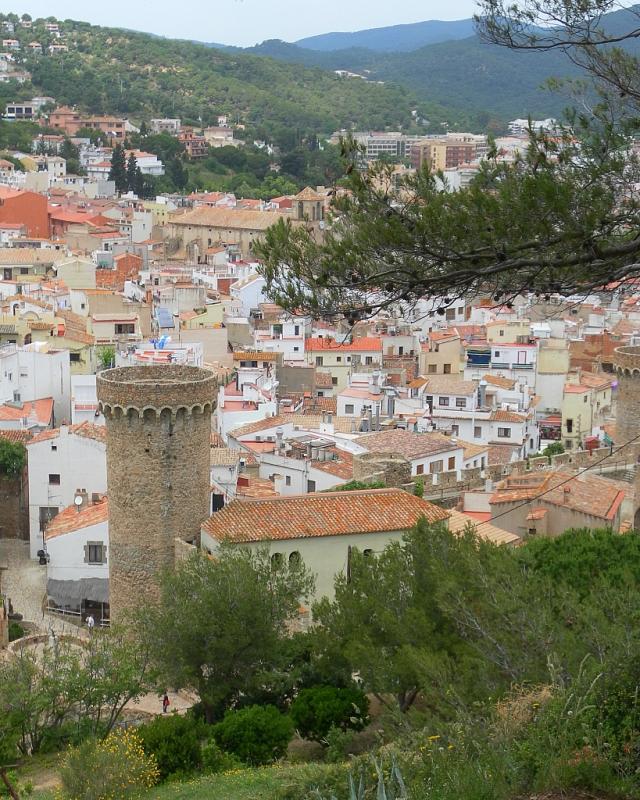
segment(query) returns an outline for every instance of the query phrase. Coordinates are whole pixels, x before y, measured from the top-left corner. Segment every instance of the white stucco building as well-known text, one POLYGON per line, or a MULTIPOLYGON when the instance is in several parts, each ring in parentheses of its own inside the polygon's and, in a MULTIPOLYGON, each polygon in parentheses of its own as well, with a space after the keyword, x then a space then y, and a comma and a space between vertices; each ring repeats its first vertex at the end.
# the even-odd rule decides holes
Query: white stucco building
POLYGON ((90 499, 95 494, 106 493, 106 428, 85 422, 80 424, 42 432, 28 443, 30 555, 35 558, 38 550, 43 548, 43 532, 48 522, 63 509, 71 505, 78 490, 86 490, 90 499))

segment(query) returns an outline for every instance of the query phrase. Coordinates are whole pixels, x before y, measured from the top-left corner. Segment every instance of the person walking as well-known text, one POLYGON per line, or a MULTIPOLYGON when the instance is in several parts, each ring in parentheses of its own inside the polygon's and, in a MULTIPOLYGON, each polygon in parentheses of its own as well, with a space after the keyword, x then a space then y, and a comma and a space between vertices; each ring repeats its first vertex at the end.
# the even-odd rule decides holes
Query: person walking
POLYGON ((86 619, 86 623, 88 628, 91 633, 94 628, 95 624, 95 621, 92 615, 88 615, 86 619))
POLYGON ((165 691, 162 702, 163 713, 167 714, 167 710, 170 704, 170 701, 168 696, 166 692, 165 691))

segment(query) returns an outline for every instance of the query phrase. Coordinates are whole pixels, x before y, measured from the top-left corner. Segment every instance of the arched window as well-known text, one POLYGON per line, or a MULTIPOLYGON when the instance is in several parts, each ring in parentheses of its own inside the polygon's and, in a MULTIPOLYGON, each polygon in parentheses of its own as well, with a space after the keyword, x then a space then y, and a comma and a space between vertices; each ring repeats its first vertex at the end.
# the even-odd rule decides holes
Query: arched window
POLYGON ((371 558, 373 555, 373 550, 371 549, 367 549, 363 550, 363 556, 366 558, 371 558))
POLYGON ((292 568, 298 568, 301 563, 301 554, 297 551, 293 551, 289 556, 289 566, 292 568))
POLYGON ((282 567, 283 561, 283 557, 282 553, 276 552, 271 557, 271 565, 273 570, 278 569, 282 567))

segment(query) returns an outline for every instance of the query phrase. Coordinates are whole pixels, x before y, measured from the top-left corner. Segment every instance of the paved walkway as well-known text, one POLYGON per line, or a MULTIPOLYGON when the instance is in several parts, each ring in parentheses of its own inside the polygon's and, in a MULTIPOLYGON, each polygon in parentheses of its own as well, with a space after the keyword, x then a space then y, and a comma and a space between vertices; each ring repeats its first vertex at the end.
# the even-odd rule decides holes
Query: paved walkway
POLYGON ((29 557, 29 543, 21 540, 3 539, 0 543, 0 564, 9 567, 2 575, 3 592, 10 598, 14 612, 22 614, 24 621, 33 624, 38 632, 46 632, 52 629, 57 633, 78 634, 78 626, 62 617, 43 613, 43 603, 46 593, 46 567, 40 565, 38 561, 29 557))

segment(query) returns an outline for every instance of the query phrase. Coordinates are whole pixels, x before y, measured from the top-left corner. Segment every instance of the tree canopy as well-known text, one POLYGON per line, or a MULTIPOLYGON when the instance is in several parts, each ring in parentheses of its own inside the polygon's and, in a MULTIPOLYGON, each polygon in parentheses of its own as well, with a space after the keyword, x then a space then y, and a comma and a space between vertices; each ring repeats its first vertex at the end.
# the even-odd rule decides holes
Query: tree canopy
POLYGON ((507 304, 518 294, 532 292, 540 295, 584 293, 640 274, 637 184, 640 177, 640 164, 631 145, 640 131, 640 59, 631 51, 615 45, 638 37, 638 11, 628 11, 626 27, 606 32, 598 25, 603 14, 616 6, 613 2, 528 0, 512 5, 496 0, 484 0, 478 22, 483 34, 493 42, 514 49, 557 48, 582 67, 589 80, 573 86, 576 101, 559 130, 550 133, 531 130, 528 148, 509 164, 493 146, 468 187, 446 192, 446 176, 425 170, 396 184, 390 166, 380 165, 362 170, 362 156, 353 142, 344 143, 348 191, 336 193, 331 224, 322 245, 317 243, 311 231, 282 223, 270 230, 261 251, 269 296, 289 309, 304 308, 316 315, 343 314, 355 320, 372 316, 381 309, 403 309, 406 313, 424 298, 435 298, 443 308, 461 296, 483 294, 507 304))

